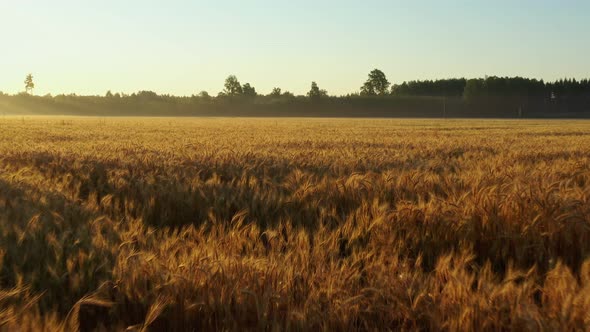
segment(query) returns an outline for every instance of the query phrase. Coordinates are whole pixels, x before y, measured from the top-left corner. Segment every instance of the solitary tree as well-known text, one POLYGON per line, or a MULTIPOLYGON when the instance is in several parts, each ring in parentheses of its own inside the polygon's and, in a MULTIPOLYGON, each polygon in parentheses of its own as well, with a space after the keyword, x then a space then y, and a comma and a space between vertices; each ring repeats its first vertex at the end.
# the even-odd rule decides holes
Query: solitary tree
POLYGON ((327 91, 319 88, 316 82, 314 80, 311 85, 311 89, 307 94, 309 98, 313 100, 317 100, 323 97, 327 96, 327 91))
POLYGON ((224 85, 225 89, 224 89, 223 93, 228 96, 237 96, 242 94, 243 92, 242 86, 235 75, 231 75, 227 77, 227 78, 224 85))
POLYGON ((35 85, 33 81, 33 76, 32 74, 28 74, 24 82, 25 86, 25 92, 28 93, 32 93, 33 88, 34 90, 35 85))
POLYGON ((361 88, 361 95, 370 96, 380 95, 381 96, 386 95, 389 91, 390 82, 387 80, 386 76, 382 71, 378 69, 374 69, 368 74, 368 79, 361 88))

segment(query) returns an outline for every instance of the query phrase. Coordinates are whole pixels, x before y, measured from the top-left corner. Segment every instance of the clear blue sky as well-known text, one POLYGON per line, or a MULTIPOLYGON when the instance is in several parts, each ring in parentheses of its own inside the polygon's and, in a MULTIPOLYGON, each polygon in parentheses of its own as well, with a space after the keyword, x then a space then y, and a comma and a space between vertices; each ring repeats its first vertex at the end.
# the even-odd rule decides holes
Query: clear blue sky
POLYGON ((104 94, 107 90, 127 92, 146 90, 187 96, 205 89, 214 95, 221 90, 225 77, 235 73, 242 83, 249 82, 261 93, 267 93, 275 86, 301 94, 307 91, 313 79, 332 95, 357 91, 371 69, 381 68, 395 84, 405 80, 456 77, 481 77, 485 75, 517 75, 551 80, 562 77, 590 78, 590 1, 585 0, 407 1, 385 0, 381 1, 259 0, 244 1, 124 0, 84 1, 80 0, 1 0, 0 5, 0 91, 12 93, 22 91, 25 73, 33 72, 37 85, 36 94, 53 93, 104 94))

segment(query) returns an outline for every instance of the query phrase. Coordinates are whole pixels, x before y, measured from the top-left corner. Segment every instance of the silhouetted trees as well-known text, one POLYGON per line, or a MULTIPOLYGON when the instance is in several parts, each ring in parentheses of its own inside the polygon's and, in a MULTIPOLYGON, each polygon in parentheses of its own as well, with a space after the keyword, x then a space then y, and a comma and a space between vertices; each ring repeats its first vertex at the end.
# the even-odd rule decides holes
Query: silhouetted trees
POLYGON ((247 97, 252 98, 257 96, 257 93, 254 87, 251 86, 250 83, 247 83, 242 86, 242 92, 243 96, 247 97))
POLYGON ((277 98, 281 96, 281 88, 275 87, 268 96, 270 97, 274 97, 277 98))
POLYGON ((311 84, 311 88, 307 95, 311 100, 316 101, 328 95, 327 91, 319 88, 319 87, 315 81, 314 80, 311 84))
POLYGON ((235 97, 242 97, 248 99, 253 99, 258 95, 255 88, 249 83, 246 83, 242 86, 239 81, 235 75, 231 75, 226 78, 224 85, 224 90, 218 95, 221 97, 233 97, 235 100, 235 97))
POLYGON ((235 75, 231 75, 226 78, 224 86, 223 94, 227 96, 238 96, 242 94, 243 92, 242 86, 235 75))
POLYGON ((391 94, 395 96, 422 96, 455 97, 462 96, 466 85, 466 80, 462 78, 458 79, 446 79, 434 80, 414 81, 404 82, 399 85, 394 85, 391 90, 391 94))
POLYGON ((450 79, 415 81, 404 82, 398 85, 394 85, 391 90, 392 96, 453 97, 465 97, 466 99, 481 98, 538 98, 556 100, 567 98, 585 98, 590 97, 590 80, 584 79, 579 81, 575 79, 563 79, 553 82, 545 82, 541 80, 518 77, 508 77, 488 76, 484 78, 467 79, 450 79))
POLYGON ((361 88, 361 96, 384 96, 389 93, 389 89, 390 83, 387 79, 385 74, 379 69, 373 69, 369 74, 368 80, 364 84, 361 88))
POLYGON ((295 96, 294 94, 288 91, 284 91, 286 92, 283 92, 281 96, 284 98, 294 98, 295 96))
POLYGON ((35 85, 33 81, 33 76, 32 74, 28 74, 26 77, 24 82, 25 86, 25 92, 29 94, 32 94, 32 91, 35 87, 35 85))
MULTIPOLYGON (((265 102, 265 101, 265 97, 267 102, 274 103, 287 103, 292 101, 296 98, 294 94, 288 91, 283 92, 281 88, 276 87, 272 89, 272 91, 266 96, 264 96, 264 98, 259 98, 260 102, 265 102)), ((301 98, 305 98, 302 95, 301 98)))
POLYGON ((406 116, 493 117, 569 116, 590 116, 590 80, 561 79, 554 82, 518 77, 507 77, 489 76, 471 79, 459 78, 405 82, 391 86, 385 74, 381 70, 373 69, 359 91, 343 96, 331 96, 314 81, 306 95, 296 95, 275 86, 268 95, 260 95, 250 83, 243 84, 233 75, 228 76, 224 83, 223 90, 218 96, 210 96, 206 91, 187 97, 159 94, 153 91, 140 91, 130 94, 107 91, 103 96, 79 96, 75 94, 37 97, 30 93, 34 86, 32 75, 27 75, 24 92, 14 95, 0 94, 0 113, 25 112, 51 114, 154 115, 257 115, 272 116, 276 115, 337 116, 406 116))
POLYGON ((131 97, 134 98, 139 101, 146 102, 161 100, 165 99, 170 98, 170 96, 164 95, 159 95, 155 92, 151 91, 139 91, 139 92, 132 94, 131 97))
POLYGON ((548 90, 544 82, 533 79, 529 79, 518 77, 512 77, 514 78, 490 76, 483 79, 471 79, 466 82, 463 94, 465 98, 482 97, 548 97, 548 90))
POLYGON ((558 98, 581 97, 585 97, 590 98, 590 80, 585 79, 578 81, 575 79, 561 79, 555 82, 546 84, 547 90, 550 91, 552 99, 558 98))

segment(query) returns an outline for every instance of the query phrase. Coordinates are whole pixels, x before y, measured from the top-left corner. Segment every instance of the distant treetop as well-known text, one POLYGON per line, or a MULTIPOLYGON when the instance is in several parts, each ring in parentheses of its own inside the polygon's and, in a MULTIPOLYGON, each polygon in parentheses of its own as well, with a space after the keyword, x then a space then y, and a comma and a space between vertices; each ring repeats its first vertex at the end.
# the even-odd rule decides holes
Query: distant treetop
POLYGON ((31 94, 33 89, 35 88, 35 85, 33 81, 33 76, 32 74, 28 74, 26 77, 24 82, 25 86, 25 92, 29 94, 31 94))
POLYGON ((361 88, 361 95, 366 96, 378 96, 376 95, 383 96, 389 94, 389 89, 390 83, 387 79, 385 74, 379 69, 374 69, 368 74, 368 79, 361 88))

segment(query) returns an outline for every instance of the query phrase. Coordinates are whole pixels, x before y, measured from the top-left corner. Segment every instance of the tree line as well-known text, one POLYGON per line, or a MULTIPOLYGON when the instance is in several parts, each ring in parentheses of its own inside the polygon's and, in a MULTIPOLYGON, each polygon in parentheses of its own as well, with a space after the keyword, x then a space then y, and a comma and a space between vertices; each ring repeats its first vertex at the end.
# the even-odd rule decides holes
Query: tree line
MULTIPOLYGON (((543 97, 552 99, 582 96, 590 96, 590 80, 562 79, 552 82, 545 82, 541 80, 519 77, 508 77, 488 76, 474 79, 456 78, 432 80, 414 80, 392 85, 383 71, 375 69, 368 74, 368 78, 360 88, 360 91, 343 96, 348 98, 356 96, 369 97, 403 96, 410 97, 507 97, 516 96, 543 97)), ((278 87, 273 88, 271 92, 265 95, 257 92, 255 87, 249 83, 241 84, 236 75, 231 75, 226 78, 223 89, 216 97, 220 99, 235 98, 249 99, 257 97, 286 98, 307 97, 312 100, 337 96, 329 96, 325 89, 320 89, 316 81, 312 82, 309 92, 304 96, 297 96, 278 87)), ((107 91, 105 98, 137 97, 141 99, 175 98, 169 95, 160 95, 151 91, 141 91, 129 95, 107 91)), ((25 86, 24 94, 30 95, 35 85, 32 74, 28 74, 24 82, 25 86)), ((214 99, 204 90, 191 98, 214 99)), ((76 96, 74 93, 68 96, 76 96)))
POLYGON ((102 96, 55 95, 33 96, 32 92, 35 87, 32 74, 27 74, 25 81, 25 91, 16 95, 7 95, 0 92, 0 112, 10 113, 12 109, 19 108, 25 111, 29 108, 42 109, 47 114, 68 112, 72 114, 181 115, 248 115, 272 115, 271 109, 284 115, 328 116, 337 115, 340 109, 344 115, 366 116, 437 116, 442 111, 444 115, 477 116, 482 114, 486 116, 523 115, 539 114, 590 113, 590 80, 563 79, 552 82, 519 77, 500 77, 494 76, 472 79, 458 78, 431 80, 415 80, 392 85, 383 71, 374 68, 357 92, 341 96, 332 96, 316 82, 311 82, 309 91, 304 95, 296 95, 275 86, 268 94, 260 94, 250 82, 242 84, 235 75, 228 76, 224 82, 223 89, 216 97, 205 91, 189 96, 176 96, 148 91, 141 91, 130 94, 107 92, 102 96))

